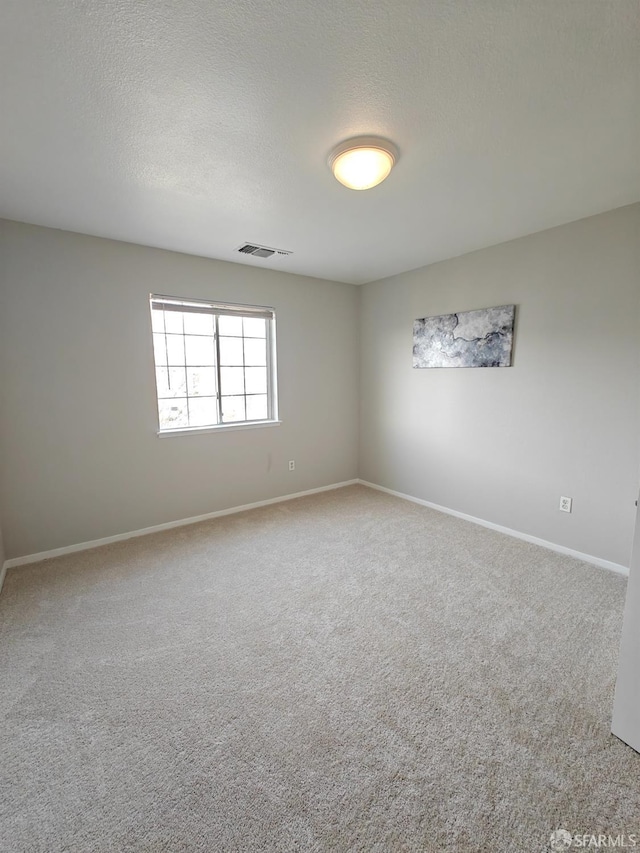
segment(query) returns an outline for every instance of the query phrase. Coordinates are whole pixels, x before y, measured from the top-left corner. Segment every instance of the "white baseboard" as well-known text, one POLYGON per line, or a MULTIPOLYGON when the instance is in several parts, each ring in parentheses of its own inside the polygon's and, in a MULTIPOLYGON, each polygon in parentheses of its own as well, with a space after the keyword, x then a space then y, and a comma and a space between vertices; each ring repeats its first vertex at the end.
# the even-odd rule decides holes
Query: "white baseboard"
POLYGON ((628 577, 629 568, 613 562, 574 550, 564 546, 481 519, 455 510, 360 479, 358 482, 362 485, 432 509, 473 523, 510 536, 583 561, 628 577))
POLYGON ((196 523, 215 518, 238 513, 268 505, 287 501, 313 494, 359 484, 473 523, 522 540, 626 576, 630 573, 627 567, 544 540, 443 506, 360 479, 355 479, 343 482, 213 512, 194 517, 186 518, 112 536, 6 560, 0 571, 0 593, 7 569, 37 562, 54 557, 90 549, 121 541, 196 523))
POLYGON ((86 550, 121 541, 192 524, 265 506, 323 492, 358 484, 358 479, 351 480, 264 500, 212 512, 197 516, 164 523, 116 535, 10 559, 5 561, 0 578, 3 579, 7 569, 32 563, 55 557, 86 550))

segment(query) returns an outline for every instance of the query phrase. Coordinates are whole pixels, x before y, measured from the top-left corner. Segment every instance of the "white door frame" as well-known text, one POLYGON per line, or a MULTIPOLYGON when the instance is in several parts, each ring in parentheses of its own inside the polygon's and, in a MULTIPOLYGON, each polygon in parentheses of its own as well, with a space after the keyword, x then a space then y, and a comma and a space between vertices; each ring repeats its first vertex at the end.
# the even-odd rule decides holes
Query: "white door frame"
POLYGON ((640 512, 636 509, 636 522, 625 607, 612 724, 612 733, 640 753, 640 512))

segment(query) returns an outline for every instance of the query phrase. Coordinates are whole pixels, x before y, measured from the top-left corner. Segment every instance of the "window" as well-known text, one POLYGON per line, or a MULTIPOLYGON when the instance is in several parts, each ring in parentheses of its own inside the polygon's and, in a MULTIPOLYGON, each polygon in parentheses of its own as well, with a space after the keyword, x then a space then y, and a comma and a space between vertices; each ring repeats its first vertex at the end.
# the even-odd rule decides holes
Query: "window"
POLYGON ((153 295, 150 296, 160 433, 199 430, 227 425, 256 424, 275 421, 277 417, 275 386, 275 314, 272 308, 222 304, 153 295))

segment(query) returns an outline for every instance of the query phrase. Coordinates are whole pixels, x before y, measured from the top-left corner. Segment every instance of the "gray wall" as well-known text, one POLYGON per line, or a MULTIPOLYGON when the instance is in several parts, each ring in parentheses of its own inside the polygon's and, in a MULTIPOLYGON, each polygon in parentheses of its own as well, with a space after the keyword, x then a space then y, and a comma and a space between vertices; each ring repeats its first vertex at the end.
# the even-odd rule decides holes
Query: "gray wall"
POLYGON ((595 556, 629 566, 639 474, 640 396, 640 205, 634 205, 364 286, 361 295, 361 425, 359 474, 365 480, 595 556), (514 367, 501 369, 412 369, 412 322, 415 318, 509 303, 518 305, 514 367), (573 514, 558 512, 559 495, 574 497, 573 514))
POLYGON ((358 362, 357 321, 358 293, 356 287, 3 221, 0 225, 0 504, 7 559, 338 482, 357 477, 357 402, 358 362), (148 301, 149 292, 274 306, 277 313, 278 371, 281 426, 158 439, 148 301), (296 459, 296 472, 288 472, 288 459, 296 459))
MULTIPOLYGON (((2 525, 2 514, 0 510, 0 588, 1 590, 4 575, 3 568, 6 557, 5 553, 3 536, 2 525)), ((1 299, 2 293, 0 289, 0 316, 1 318, 3 304, 1 299)), ((2 374, 0 371, 0 384, 1 386, 2 374)), ((0 402, 2 398, 1 389, 0 389, 0 402)), ((0 407, 0 418, 2 411, 0 407)), ((0 487, 0 495, 2 491, 0 487)))
POLYGON ((346 480, 357 477, 623 565, 629 563, 639 471, 640 377, 640 205, 635 205, 358 288, 30 226, 0 221, 0 507, 7 559, 346 480), (147 295, 152 292, 273 305, 277 309, 280 404, 282 427, 157 439, 147 295), (506 369, 412 370, 411 331, 413 318, 512 302, 518 304, 514 367, 506 369), (562 515, 557 508, 560 494, 574 497, 574 513, 562 515), (296 472, 286 470, 290 458, 296 459, 296 472), (361 423, 358 469, 358 403, 361 423), (358 382, 358 336, 362 338, 358 382))

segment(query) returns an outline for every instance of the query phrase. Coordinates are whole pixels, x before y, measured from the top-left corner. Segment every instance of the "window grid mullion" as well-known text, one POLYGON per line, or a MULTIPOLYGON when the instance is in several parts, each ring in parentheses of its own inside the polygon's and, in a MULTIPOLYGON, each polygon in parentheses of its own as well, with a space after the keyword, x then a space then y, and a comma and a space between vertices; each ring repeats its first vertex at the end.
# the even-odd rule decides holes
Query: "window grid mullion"
POLYGON ((244 316, 242 319, 242 350, 243 372, 243 394, 244 416, 244 420, 247 421, 247 407, 246 384, 246 368, 245 349, 244 345, 245 341, 244 330, 244 316))
POLYGON ((190 427, 191 425, 191 417, 189 401, 189 392, 187 380, 187 366, 186 347, 186 338, 184 328, 184 315, 180 315, 182 327, 183 360, 184 364, 185 400, 186 398, 187 412, 187 422, 190 427))
POLYGON ((216 356, 215 355, 216 365, 216 390, 217 412, 218 423, 223 423, 222 414, 221 391, 221 377, 220 354, 219 331, 219 314, 214 314, 214 332, 216 356))
POLYGON ((165 349, 165 354, 167 366, 167 383, 169 388, 171 387, 170 384, 169 360, 168 349, 168 341, 166 327, 166 319, 164 309, 162 313, 163 321, 163 333, 165 349))
POLYGON ((265 330, 266 334, 265 341, 266 352, 267 372, 267 415, 270 419, 274 417, 272 394, 272 373, 273 369, 272 364, 272 356, 271 323, 265 323, 265 330))

